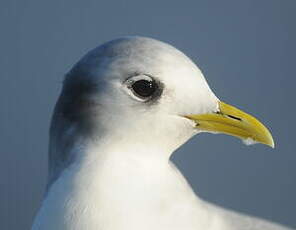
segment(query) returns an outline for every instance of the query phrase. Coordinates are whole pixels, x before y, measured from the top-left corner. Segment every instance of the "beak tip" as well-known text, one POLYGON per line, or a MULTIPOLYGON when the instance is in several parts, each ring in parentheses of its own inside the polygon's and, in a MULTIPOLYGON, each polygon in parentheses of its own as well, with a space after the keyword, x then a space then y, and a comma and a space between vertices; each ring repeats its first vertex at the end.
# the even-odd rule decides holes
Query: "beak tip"
POLYGON ((272 136, 269 132, 269 134, 265 141, 261 143, 265 144, 274 149, 275 148, 275 144, 272 136))
POLYGON ((274 149, 275 147, 274 139, 273 138, 270 132, 268 130, 268 136, 267 145, 274 149))
POLYGON ((272 148, 274 149, 275 148, 275 144, 273 139, 271 139, 271 141, 268 145, 272 148))

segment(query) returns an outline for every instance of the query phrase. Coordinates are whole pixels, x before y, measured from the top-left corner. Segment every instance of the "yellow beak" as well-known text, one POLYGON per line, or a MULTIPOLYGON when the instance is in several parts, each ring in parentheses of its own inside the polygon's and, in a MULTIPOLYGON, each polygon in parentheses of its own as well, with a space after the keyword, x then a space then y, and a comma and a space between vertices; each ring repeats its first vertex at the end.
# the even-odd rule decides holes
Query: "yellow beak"
POLYGON ((232 106, 220 101, 219 104, 219 111, 215 113, 204 114, 196 115, 186 115, 185 117, 190 119, 196 122, 196 126, 199 130, 213 132, 222 133, 234 136, 240 138, 244 140, 250 140, 254 142, 258 142, 269 146, 274 148, 274 142, 271 134, 269 131, 262 123, 252 116, 232 106))

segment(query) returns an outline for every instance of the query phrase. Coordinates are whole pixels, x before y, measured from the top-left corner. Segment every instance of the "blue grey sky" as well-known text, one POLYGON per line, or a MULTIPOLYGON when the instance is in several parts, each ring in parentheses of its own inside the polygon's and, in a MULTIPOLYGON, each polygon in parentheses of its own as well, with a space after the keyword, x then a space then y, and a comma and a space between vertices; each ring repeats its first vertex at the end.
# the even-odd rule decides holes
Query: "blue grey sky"
POLYGON ((9 230, 30 229, 32 221, 41 201, 46 179, 48 134, 49 123, 54 104, 60 91, 64 74, 89 50, 108 40, 127 35, 138 35, 152 37, 169 43, 186 53, 202 69, 210 86, 219 98, 240 108, 256 116, 272 130, 277 148, 272 149, 262 145, 246 146, 236 139, 225 135, 201 134, 192 139, 174 154, 173 159, 189 181, 196 192, 203 198, 225 207, 278 222, 296 228, 296 191, 295 114, 295 76, 296 0, 223 0, 155 1, 90 0, 76 1, 5 0, 0 2, 1 48, 0 59, 1 67, 0 102, 1 106, 0 133, 1 146, 0 151, 0 228, 9 230))

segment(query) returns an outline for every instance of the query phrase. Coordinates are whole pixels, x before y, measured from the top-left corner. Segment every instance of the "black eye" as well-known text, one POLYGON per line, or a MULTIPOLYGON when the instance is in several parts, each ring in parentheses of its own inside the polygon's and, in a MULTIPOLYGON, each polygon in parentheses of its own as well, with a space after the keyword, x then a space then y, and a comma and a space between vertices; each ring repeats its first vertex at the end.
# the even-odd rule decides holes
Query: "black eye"
POLYGON ((131 86, 132 89, 135 94, 141 98, 145 99, 146 98, 150 97, 156 92, 157 88, 157 83, 153 80, 148 80, 142 79, 134 82, 131 86))
POLYGON ((128 78, 123 82, 124 86, 124 90, 134 99, 141 102, 151 102, 149 103, 155 102, 159 99, 162 94, 164 88, 162 83, 161 82, 150 75, 146 74, 138 74, 128 78))

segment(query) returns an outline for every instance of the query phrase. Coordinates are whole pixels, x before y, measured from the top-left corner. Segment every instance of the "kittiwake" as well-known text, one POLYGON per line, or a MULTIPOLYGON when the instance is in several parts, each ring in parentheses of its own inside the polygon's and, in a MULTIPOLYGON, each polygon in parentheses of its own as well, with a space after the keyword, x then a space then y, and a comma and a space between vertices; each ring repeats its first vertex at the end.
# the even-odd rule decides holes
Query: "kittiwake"
POLYGON ((183 176, 170 160, 172 153, 194 135, 202 132, 223 133, 238 137, 248 142, 258 142, 274 147, 273 139, 267 128, 252 116, 218 99, 210 89, 200 69, 183 53, 170 45, 153 39, 141 37, 125 37, 108 42, 89 52, 66 74, 61 94, 55 107, 50 130, 49 157, 49 172, 46 192, 40 209, 33 224, 32 230, 283 230, 288 228, 279 225, 224 209, 204 201, 195 194, 183 176))

